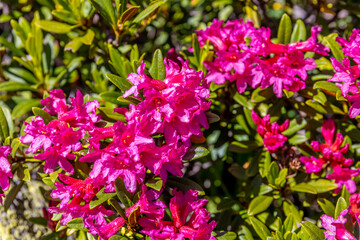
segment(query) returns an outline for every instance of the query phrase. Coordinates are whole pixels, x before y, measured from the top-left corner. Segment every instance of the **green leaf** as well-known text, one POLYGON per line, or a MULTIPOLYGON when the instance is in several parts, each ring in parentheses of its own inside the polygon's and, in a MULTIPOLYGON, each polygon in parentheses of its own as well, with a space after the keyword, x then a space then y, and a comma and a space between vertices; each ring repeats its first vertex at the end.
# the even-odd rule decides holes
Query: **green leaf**
POLYGON ((283 15, 280 21, 277 38, 278 38, 278 43, 283 44, 287 44, 291 41, 290 40, 292 29, 292 25, 290 17, 286 14, 283 14, 283 15))
POLYGON ((122 56, 121 55, 118 50, 113 48, 114 47, 109 47, 109 52, 112 66, 113 66, 118 74, 122 77, 126 79, 128 76, 128 74, 125 69, 125 63, 122 56))
POLYGON ((45 226, 47 226, 47 224, 48 220, 42 217, 32 217, 34 218, 29 218, 29 221, 34 224, 45 226))
POLYGON ((296 223, 294 215, 291 212, 287 217, 284 222, 284 229, 285 227, 284 231, 286 232, 289 231, 291 232, 297 228, 296 223))
POLYGON ((301 223, 301 224, 306 232, 308 233, 312 240, 324 240, 325 238, 325 236, 323 232, 315 225, 311 223, 306 221, 306 222, 301 223))
POLYGON ((247 153, 252 152, 257 148, 261 146, 257 142, 251 141, 241 141, 237 142, 232 142, 229 147, 229 151, 237 152, 242 153, 247 153))
POLYGON ((130 19, 137 13, 140 8, 139 6, 133 6, 131 7, 124 12, 121 16, 119 20, 119 23, 123 24, 130 19))
POLYGON ((96 197, 99 199, 90 202, 89 207, 91 209, 92 209, 100 205, 109 199, 116 196, 117 195, 116 192, 112 193, 106 193, 104 192, 105 188, 102 188, 96 195, 96 197))
POLYGON ((104 92, 99 95, 103 100, 108 101, 115 104, 119 104, 120 103, 117 99, 123 95, 119 92, 110 92, 106 91, 108 92, 104 92))
POLYGON ((220 121, 220 117, 216 114, 211 112, 205 112, 205 114, 207 118, 209 124, 214 123, 220 121))
POLYGON ((206 148, 199 146, 193 146, 189 148, 186 154, 183 158, 183 160, 191 161, 197 159, 207 156, 210 152, 206 148))
POLYGON ((292 137, 288 140, 291 145, 297 145, 305 142, 309 139, 304 135, 302 135, 298 134, 292 137))
POLYGON ((162 189, 163 183, 162 179, 159 177, 155 177, 151 179, 146 182, 145 185, 150 188, 157 190, 155 191, 160 191, 162 189))
POLYGON ((78 25, 70 25, 63 23, 55 21, 45 20, 40 20, 35 24, 38 26, 42 29, 49 32, 55 33, 62 34, 70 32, 73 28, 78 27, 78 25))
POLYGON ((196 60, 196 64, 200 64, 200 45, 196 34, 194 32, 192 35, 192 44, 194 57, 196 60))
POLYGON ((298 19, 295 24, 294 27, 293 32, 292 32, 290 41, 291 43, 296 42, 298 42, 306 40, 306 28, 304 22, 300 19, 298 19))
POLYGON ((83 218, 81 217, 79 218, 77 218, 73 219, 66 224, 67 226, 68 227, 74 229, 85 231, 87 231, 87 228, 84 227, 83 222, 83 218))
POLYGON ((115 181, 115 187, 116 193, 121 202, 123 203, 126 209, 133 205, 133 203, 131 199, 131 193, 129 193, 125 187, 124 181, 120 178, 117 178, 115 181))
POLYGON ((120 121, 125 122, 126 120, 125 116, 121 114, 114 112, 114 109, 109 107, 100 107, 96 109, 96 114, 101 114, 103 120, 107 121, 112 122, 120 121))
POLYGON ((111 0, 91 0, 94 6, 100 13, 110 25, 115 26, 117 25, 116 21, 115 10, 114 8, 111 0))
POLYGON ((312 180, 308 182, 308 184, 314 187, 317 191, 317 193, 322 193, 334 190, 335 189, 338 187, 337 184, 330 180, 324 179, 320 179, 316 180, 312 180))
POLYGON ((163 80, 164 80, 166 75, 165 68, 165 67, 162 54, 160 50, 158 49, 157 49, 154 54, 152 59, 152 63, 150 68, 149 71, 151 75, 154 79, 163 80))
POLYGON ((325 81, 318 81, 313 85, 313 89, 320 89, 336 93, 336 92, 341 89, 333 83, 325 81))
POLYGON ((37 116, 41 117, 44 121, 45 124, 47 124, 53 120, 53 119, 49 113, 37 107, 33 107, 32 110, 33 114, 36 116, 37 116))
POLYGON ((123 92, 124 92, 133 86, 128 80, 122 77, 112 74, 106 74, 105 76, 116 86, 123 92))
POLYGON ((266 176, 268 180, 269 183, 273 185, 275 185, 275 180, 279 175, 280 170, 278 165, 277 163, 273 161, 270 165, 268 169, 267 175, 266 176))
POLYGON ((23 102, 21 102, 14 107, 12 114, 13 118, 15 119, 31 111, 33 107, 42 105, 41 104, 39 99, 30 99, 23 102))
POLYGON ((305 127, 307 125, 307 121, 303 118, 299 119, 292 119, 289 124, 289 127, 283 132, 281 133, 284 134, 286 136, 290 136, 294 134, 305 127))
POLYGON ((35 91, 37 90, 31 86, 27 84, 9 81, 7 82, 1 82, 0 85, 0 91, 22 91, 26 90, 35 91))
POLYGON ((24 184, 24 181, 21 181, 19 185, 12 187, 8 193, 6 194, 4 202, 4 207, 5 213, 10 207, 10 206, 16 197, 18 193, 21 189, 21 188, 24 184))
POLYGON ((348 205, 346 201, 343 197, 340 197, 337 202, 335 209, 335 216, 334 214, 335 219, 337 219, 340 213, 348 207, 348 205))
POLYGON ((118 202, 118 201, 113 198, 112 198, 108 200, 108 204, 112 206, 119 214, 122 218, 127 219, 127 218, 124 211, 120 206, 118 202))
POLYGON ((32 83, 36 84, 38 81, 34 75, 28 71, 22 68, 16 68, 12 67, 8 69, 9 71, 10 72, 20 77, 30 83, 32 83))
POLYGON ((236 92, 233 98, 234 98, 234 100, 244 107, 245 107, 251 110, 252 108, 253 110, 253 106, 252 104, 250 100, 249 102, 249 99, 243 95, 242 95, 237 92, 236 92))
POLYGON ((258 236, 263 240, 266 240, 268 236, 271 236, 271 234, 269 230, 266 226, 265 224, 264 224, 260 221, 254 217, 250 217, 249 219, 251 224, 253 227, 258 236))
POLYGON ((0 109, 0 138, 4 143, 5 139, 9 136, 9 127, 7 119, 1 106, 0 109))
POLYGON ((317 192, 316 188, 311 185, 310 185, 306 183, 300 183, 292 187, 291 188, 292 191, 303 192, 313 194, 317 194, 317 192))
POLYGON ((237 237, 236 233, 232 232, 226 232, 226 233, 219 236, 218 234, 216 237, 216 239, 219 240, 235 240, 237 237))
POLYGON ((135 23, 139 23, 148 16, 159 7, 165 3, 166 3, 166 0, 161 0, 159 1, 155 1, 151 3, 148 7, 139 13, 133 21, 135 23))
POLYGON ((255 215, 264 211, 270 206, 273 200, 273 197, 269 196, 258 196, 252 200, 249 205, 248 210, 248 215, 251 216, 255 215))
POLYGON ((336 41, 336 37, 338 37, 338 34, 336 33, 332 33, 327 36, 324 37, 322 41, 325 45, 329 47, 332 53, 336 59, 337 60, 340 62, 342 62, 342 60, 344 57, 344 56, 341 45, 336 41))
POLYGON ((187 178, 182 177, 182 178, 177 177, 170 175, 169 175, 165 185, 174 188, 178 188, 179 190, 186 191, 190 190, 190 189, 198 191, 199 195, 204 195, 205 193, 201 186, 197 183, 187 178))
POLYGON ((321 199, 317 199, 317 201, 320 206, 324 212, 326 214, 332 217, 334 217, 335 211, 335 207, 333 203, 328 200, 324 198, 319 198, 321 199))

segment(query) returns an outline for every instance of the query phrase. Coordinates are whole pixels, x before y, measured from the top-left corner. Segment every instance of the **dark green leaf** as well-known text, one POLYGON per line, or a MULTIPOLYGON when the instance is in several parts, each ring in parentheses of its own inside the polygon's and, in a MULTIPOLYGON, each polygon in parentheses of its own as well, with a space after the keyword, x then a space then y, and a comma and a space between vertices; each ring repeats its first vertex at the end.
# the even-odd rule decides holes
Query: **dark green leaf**
POLYGON ((151 75, 154 79, 163 80, 164 80, 166 75, 165 68, 165 67, 162 54, 160 50, 158 49, 157 49, 154 54, 152 59, 152 63, 150 68, 149 71, 151 75))
POLYGON ((7 137, 9 136, 9 128, 7 119, 3 111, 2 107, 0 107, 0 139, 4 142, 7 137))
POLYGON ((165 0, 158 0, 160 1, 155 1, 151 3, 148 7, 139 13, 133 21, 135 23, 139 23, 153 12, 159 7, 165 3, 167 1, 165 0))
POLYGON ((335 207, 333 203, 328 200, 324 198, 321 198, 317 200, 318 203, 324 212, 326 214, 332 217, 334 217, 335 211, 335 207))
POLYGON ((163 186, 163 182, 161 178, 159 177, 155 177, 151 179, 146 182, 145 185, 150 188, 157 190, 155 191, 159 191, 161 190, 163 186))
POLYGON ((293 32, 292 32, 290 41, 291 43, 296 42, 298 42, 306 40, 306 28, 304 22, 300 19, 298 19, 295 24, 294 27, 293 32))
POLYGON ((229 147, 229 151, 237 152, 242 153, 246 153, 253 152, 256 148, 260 147, 260 145, 253 141, 243 141, 239 142, 232 142, 229 147))
POLYGON ((31 111, 33 107, 40 106, 40 100, 38 99, 30 99, 23 102, 21 102, 14 107, 12 114, 13 118, 15 118, 15 119, 31 111))
POLYGON ((325 238, 325 236, 323 232, 315 225, 311 223, 306 221, 306 222, 301 223, 301 224, 306 232, 310 235, 312 240, 324 240, 325 238))
POLYGON ((182 177, 182 178, 177 177, 170 175, 169 174, 167 181, 166 180, 166 185, 173 188, 176 188, 183 191, 187 191, 191 189, 194 190, 198 191, 199 195, 204 195, 205 193, 203 189, 200 185, 193 181, 187 178, 182 177))
POLYGON ((31 86, 27 84, 15 82, 4 82, 0 83, 0 91, 21 91, 25 90, 36 91, 36 89, 31 86))
POLYGON ((336 41, 336 37, 338 37, 338 34, 336 33, 332 33, 322 39, 323 43, 329 47, 332 53, 336 59, 337 60, 340 62, 342 62, 342 60, 344 57, 344 55, 340 44, 336 41))
POLYGON ((290 42, 290 38, 292 30, 292 25, 290 17, 286 14, 283 14, 282 18, 281 18, 278 31, 278 36, 277 34, 278 39, 278 43, 283 44, 287 44, 290 42))
POLYGON ((107 121, 112 122, 120 121, 125 122, 125 116, 118 113, 114 112, 114 109, 109 107, 98 107, 96 111, 97 114, 101 114, 103 120, 107 121))
POLYGON ((317 194, 317 192, 316 188, 311 185, 310 185, 306 183, 300 183, 292 187, 291 188, 292 191, 303 192, 313 194, 317 194))
POLYGON ((97 200, 90 201, 89 208, 92 209, 100 205, 109 199, 116 196, 116 193, 105 193, 104 190, 106 188, 103 188, 96 194, 97 200))
POLYGON ((138 11, 140 7, 138 6, 133 6, 131 7, 124 12, 121 16, 119 20, 119 21, 122 25, 124 23, 133 17, 138 11))
POLYGON ((265 224, 264 224, 260 221, 254 217, 250 217, 249 219, 254 229, 257 234, 262 240, 266 240, 268 236, 271 236, 271 234, 269 230, 266 226, 265 224))
POLYGON ((190 161, 204 157, 208 155, 209 153, 209 152, 206 148, 199 146, 193 146, 189 148, 186 154, 183 158, 183 160, 187 160, 190 161))
POLYGON ((270 206, 273 200, 273 197, 269 196, 258 196, 252 200, 249 205, 248 210, 248 215, 251 216, 255 215, 264 211, 270 206))
POLYGON ((77 27, 77 25, 70 25, 63 23, 54 21, 46 20, 41 20, 36 23, 36 25, 37 25, 42 29, 49 32, 61 34, 67 33, 71 31, 74 27, 77 27))
POLYGON ((53 119, 49 113, 37 107, 33 107, 32 110, 33 114, 36 116, 37 116, 41 117, 44 121, 45 124, 47 124, 53 120, 53 119))
POLYGON ((116 26, 117 22, 116 21, 115 10, 114 8, 111 0, 91 0, 94 6, 106 20, 110 25, 115 26, 116 26))
POLYGON ((312 180, 308 182, 308 184, 314 187, 317 191, 317 193, 322 193, 331 191, 337 188, 338 187, 337 184, 330 180, 324 179, 320 179, 316 180, 312 180))
POLYGON ((337 219, 340 213, 348 207, 348 205, 344 198, 342 197, 340 197, 337 202, 335 209, 335 216, 334 214, 335 219, 337 219))
POLYGON ((83 219, 81 216, 80 218, 76 218, 71 220, 66 224, 67 226, 68 227, 74 229, 85 231, 87 231, 87 227, 86 229, 83 224, 83 219))
POLYGON ((112 74, 106 74, 105 76, 116 86, 123 92, 124 92, 129 89, 132 85, 129 81, 122 77, 112 74))
POLYGON ((7 211, 21 189, 24 184, 24 181, 21 181, 19 185, 12 187, 5 197, 4 204, 4 210, 7 211))
POLYGON ((120 178, 117 178, 115 181, 115 188, 117 195, 120 200, 124 205, 126 209, 133 205, 133 203, 131 199, 131 193, 129 193, 125 187, 124 181, 120 178))

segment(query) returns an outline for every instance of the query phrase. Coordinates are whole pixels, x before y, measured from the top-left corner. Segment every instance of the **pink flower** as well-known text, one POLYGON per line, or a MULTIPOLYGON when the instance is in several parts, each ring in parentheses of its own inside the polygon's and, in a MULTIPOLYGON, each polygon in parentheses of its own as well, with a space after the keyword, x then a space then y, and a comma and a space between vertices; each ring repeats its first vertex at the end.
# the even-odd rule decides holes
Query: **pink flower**
POLYGON ((263 139, 264 143, 264 145, 270 153, 271 152, 275 152, 280 148, 283 146, 287 139, 287 137, 280 133, 287 129, 289 125, 289 120, 287 119, 283 124, 279 126, 276 122, 274 123, 270 123, 270 115, 266 115, 262 120, 255 112, 256 111, 252 111, 252 117, 256 125, 258 125, 257 130, 257 131, 263 139))
POLYGON ((61 89, 54 89, 48 92, 50 96, 40 101, 40 103, 44 106, 43 110, 47 111, 50 115, 61 114, 67 111, 68 107, 66 103, 65 95, 61 89))
POLYGON ((343 97, 347 97, 350 89, 351 84, 356 86, 356 79, 360 77, 360 72, 359 67, 358 65, 354 66, 350 66, 350 60, 346 57, 345 56, 342 62, 343 65, 339 64, 341 63, 334 58, 331 58, 331 61, 334 68, 336 72, 332 78, 327 81, 331 82, 335 82, 341 89, 343 97))
POLYGON ((134 205, 127 209, 125 213, 128 218, 132 212, 138 210, 139 208, 139 212, 145 214, 149 217, 160 220, 164 217, 164 213, 166 206, 162 201, 157 201, 161 193, 153 189, 148 189, 144 184, 142 187, 142 192, 140 198, 134 205))
POLYGON ((96 231, 100 238, 100 240, 106 240, 108 239, 119 231, 120 228, 125 224, 125 220, 123 218, 119 217, 117 217, 117 218, 110 222, 106 224, 99 226, 101 227, 96 227, 96 231))
MULTIPOLYGON (((9 154, 10 154, 12 149, 10 146, 6 145, 0 147, 0 186, 3 191, 4 191, 8 190, 9 186, 9 178, 12 178, 13 176, 12 172, 11 171, 11 166, 7 158, 9 154)), ((2 204, 2 196, 0 196, 1 202, 2 204)))
POLYGON ((57 182, 55 182, 56 189, 53 190, 51 194, 52 198, 61 200, 60 205, 65 205, 69 203, 72 198, 72 202, 78 203, 84 201, 88 203, 93 199, 102 186, 100 182, 95 179, 87 178, 84 180, 80 180, 73 178, 59 172, 59 179, 67 185, 57 182))
POLYGON ((343 136, 339 133, 336 134, 336 137, 334 141, 335 127, 335 122, 331 119, 325 120, 321 129, 325 142, 324 144, 321 144, 317 141, 312 141, 311 145, 314 151, 323 154, 317 159, 312 156, 311 158, 305 157, 301 157, 301 161, 305 164, 306 172, 318 172, 322 170, 324 164, 330 164, 334 170, 339 169, 342 167, 348 167, 353 164, 353 160, 345 158, 343 154, 347 153, 350 144, 346 144, 341 147, 343 144, 343 136))
POLYGON ((336 193, 336 194, 340 192, 343 185, 345 185, 345 186, 349 192, 350 193, 354 193, 356 190, 356 186, 354 180, 351 178, 360 174, 360 169, 354 169, 356 170, 345 168, 339 168, 341 169, 336 169, 333 173, 326 176, 326 178, 330 179, 334 179, 338 186, 339 187, 333 191, 336 193))
POLYGON ((49 123, 46 127, 44 121, 41 117, 37 116, 37 117, 33 118, 30 123, 24 122, 25 127, 24 129, 25 135, 20 137, 19 140, 23 143, 31 143, 28 149, 27 148, 27 153, 35 153, 42 148, 46 151, 49 150, 53 143, 53 136, 58 135, 60 130, 58 129, 61 128, 66 127, 66 123, 59 122, 58 120, 54 120, 49 123))
POLYGON ((207 239, 215 240, 216 238, 210 235, 212 231, 216 226, 215 220, 209 223, 210 218, 210 214, 202 207, 208 203, 206 199, 197 200, 198 195, 196 191, 189 190, 184 194, 181 192, 174 189, 173 192, 174 196, 170 201, 170 211, 172 215, 172 221, 166 221, 157 219, 156 217, 147 215, 139 220, 139 224, 143 227, 142 233, 149 235, 153 239, 175 239, 180 240, 184 239, 199 240, 209 240, 207 239))
POLYGON ((346 215, 348 214, 348 210, 346 209, 341 212, 336 220, 333 218, 325 214, 320 217, 321 221, 321 225, 325 228, 325 239, 328 240, 358 240, 349 234, 345 228, 345 224, 347 221, 346 215), (343 236, 347 236, 351 238, 348 238, 343 236))
POLYGON ((336 40, 343 46, 342 50, 346 56, 348 56, 354 59, 354 61, 358 64, 360 64, 360 50, 358 46, 359 46, 360 42, 360 30, 358 29, 354 29, 353 28, 352 33, 349 37, 349 41, 340 37, 337 37, 336 40))
POLYGON ((95 161, 93 167, 92 171, 90 173, 90 177, 93 179, 97 178, 99 182, 100 181, 106 183, 105 192, 115 192, 114 184, 115 180, 119 177, 123 179, 127 190, 134 193, 137 187, 137 183, 141 184, 143 182, 145 175, 145 168, 140 162, 136 162, 131 158, 125 152, 118 154, 115 156, 109 153, 101 153, 101 158, 95 161))
POLYGON ((355 193, 351 195, 349 199, 350 204, 349 211, 352 217, 354 223, 357 220, 355 219, 359 219, 360 213, 360 193, 355 193))

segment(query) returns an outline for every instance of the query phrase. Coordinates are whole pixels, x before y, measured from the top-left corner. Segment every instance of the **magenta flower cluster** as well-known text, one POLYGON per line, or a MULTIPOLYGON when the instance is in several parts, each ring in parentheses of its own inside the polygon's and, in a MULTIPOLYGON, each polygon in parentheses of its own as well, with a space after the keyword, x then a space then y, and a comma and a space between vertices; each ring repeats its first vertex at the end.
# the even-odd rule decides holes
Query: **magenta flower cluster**
POLYGON ((344 139, 341 133, 337 133, 335 136, 335 122, 331 119, 326 119, 321 129, 325 142, 324 144, 321 144, 317 141, 312 141, 311 143, 312 149, 319 154, 318 158, 313 156, 309 157, 304 156, 300 158, 301 162, 304 164, 307 173, 317 173, 326 168, 330 168, 334 171, 326 176, 329 179, 334 179, 338 185, 338 189, 335 190, 335 194, 336 193, 340 192, 342 186, 345 185, 349 192, 353 194, 356 190, 356 185, 352 178, 360 174, 360 169, 350 169, 349 167, 353 164, 353 160, 345 157, 344 154, 349 150, 349 144, 344 144, 344 139))
POLYGON ((256 113, 255 111, 252 111, 252 117, 254 121, 254 122, 257 126, 258 124, 257 131, 259 134, 263 139, 264 146, 269 152, 273 153, 277 152, 280 148, 284 146, 285 142, 287 141, 287 137, 282 134, 281 133, 286 130, 289 126, 289 119, 287 119, 284 123, 280 125, 277 123, 270 123, 270 115, 266 115, 264 118, 260 118, 256 113))
POLYGON ((1 205, 3 200, 2 200, 5 195, 1 192, 8 190, 9 186, 9 178, 12 178, 13 175, 11 171, 11 166, 7 158, 11 152, 12 148, 10 146, 6 145, 0 147, 0 186, 1 190, 0 195, 0 203, 1 205))
MULTIPOLYGON (((211 239, 211 232, 217 226, 215 222, 208 223, 210 216, 203 207, 206 203, 205 199, 196 201, 198 192, 190 191, 184 194, 174 190, 174 197, 170 203, 170 210, 173 214, 174 223, 169 223, 163 220, 165 207, 164 203, 156 200, 159 195, 155 190, 148 190, 143 186, 147 171, 161 178, 163 185, 166 181, 168 173, 182 177, 183 158, 191 144, 191 137, 203 137, 201 127, 208 128, 206 113, 211 103, 206 100, 210 93, 207 83, 203 83, 203 73, 189 68, 188 63, 179 58, 164 60, 166 68, 166 76, 163 82, 145 75, 145 63, 141 64, 136 73, 129 74, 128 80, 134 85, 122 95, 126 97, 132 95, 140 101, 137 105, 130 104, 129 108, 116 108, 114 112, 126 116, 126 123, 118 121, 113 124, 107 124, 96 111, 100 104, 96 101, 85 102, 80 91, 71 100, 71 104, 67 104, 62 90, 52 90, 49 97, 41 101, 44 108, 54 119, 47 124, 42 117, 34 117, 31 122, 25 124, 24 135, 19 139, 24 143, 30 144, 27 153, 35 154, 34 158, 44 160, 44 172, 49 174, 55 171, 58 166, 70 175, 74 174, 73 162, 85 162, 91 166, 89 177, 83 180, 73 178, 63 173, 58 174, 60 182, 55 182, 55 187, 50 196, 59 200, 59 205, 48 208, 50 214, 61 214, 60 224, 65 225, 73 219, 82 217, 84 225, 90 233, 97 235, 102 239, 107 239, 118 231, 125 223, 125 219, 118 217, 109 223, 105 219, 115 213, 101 205, 91 208, 90 203, 102 188, 106 192, 115 192, 115 180, 120 177, 124 182, 126 189, 133 194, 143 184, 142 198, 131 209, 139 206, 145 217, 139 220, 140 225, 144 228, 143 233, 152 235, 154 239, 183 239, 211 239), (145 202, 152 202, 156 205, 144 206, 145 202), (187 221, 187 215, 194 213, 191 219, 187 221)), ((4 155, 9 154, 5 150, 4 155)))
POLYGON ((350 204, 349 207, 342 211, 336 219, 330 216, 325 214, 321 216, 321 223, 323 227, 326 231, 325 232, 325 240, 358 240, 358 238, 354 236, 354 232, 359 232, 360 228, 359 227, 359 217, 360 213, 359 209, 360 203, 360 193, 355 193, 350 196, 349 199, 350 204))
POLYGON ((213 62, 204 62, 204 64, 209 71, 205 79, 210 83, 223 84, 227 81, 235 82, 239 93, 243 93, 246 89, 248 85, 254 88, 267 88, 273 85, 273 90, 276 96, 280 98, 284 89, 295 92, 305 88, 305 81, 307 77, 307 71, 315 69, 316 65, 314 59, 304 57, 305 52, 314 52, 326 56, 329 49, 317 42, 317 38, 321 30, 319 26, 313 27, 311 31, 311 36, 307 41, 285 44, 276 44, 271 41, 271 33, 270 28, 261 27, 257 30, 251 22, 245 22, 241 19, 224 22, 215 19, 212 24, 204 30, 197 31, 199 42, 202 47, 208 41, 213 44, 216 56, 213 62))
POLYGON ((349 41, 343 38, 337 37, 336 39, 339 44, 343 47, 342 50, 345 56, 342 60, 342 64, 337 60, 335 58, 331 58, 332 64, 336 72, 331 79, 327 80, 330 82, 333 82, 340 87, 343 98, 344 96, 349 102, 353 102, 349 110, 349 114, 350 118, 354 118, 360 114, 360 96, 359 85, 357 80, 360 76, 360 52, 359 48, 360 40, 360 29, 353 29, 352 33, 349 37, 349 41), (353 60, 355 64, 352 66, 350 60, 353 60))

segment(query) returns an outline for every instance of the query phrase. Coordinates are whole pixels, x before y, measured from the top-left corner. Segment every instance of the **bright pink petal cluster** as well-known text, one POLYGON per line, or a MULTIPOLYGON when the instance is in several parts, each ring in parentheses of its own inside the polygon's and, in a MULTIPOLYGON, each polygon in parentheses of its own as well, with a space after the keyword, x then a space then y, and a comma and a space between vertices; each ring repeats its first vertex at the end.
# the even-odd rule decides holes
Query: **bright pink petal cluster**
POLYGON ((327 175, 327 179, 334 179, 337 184, 338 184, 339 188, 335 190, 336 193, 341 190, 342 185, 345 185, 350 193, 354 193, 356 191, 356 187, 352 177, 356 176, 360 174, 360 170, 356 169, 355 170, 347 168, 353 164, 353 160, 345 157, 344 154, 349 150, 349 144, 344 144, 344 140, 341 133, 337 133, 334 140, 335 130, 335 122, 331 119, 324 120, 324 122, 321 131, 325 141, 325 143, 321 144, 317 141, 313 141, 311 145, 314 151, 320 153, 319 157, 317 158, 313 156, 309 157, 303 156, 299 159, 305 166, 307 173, 316 173, 329 166, 333 169, 333 173, 327 175))
POLYGON ((331 79, 328 79, 329 82, 333 82, 340 87, 343 97, 347 98, 348 101, 353 103, 349 110, 349 114, 350 118, 354 118, 360 114, 360 96, 359 85, 357 80, 360 76, 360 52, 359 48, 360 40, 360 29, 353 29, 353 33, 349 36, 349 40, 339 37, 335 40, 343 47, 342 52, 343 50, 345 56, 342 61, 342 64, 334 58, 330 58, 335 71, 336 72, 331 79), (350 60, 351 59, 356 63, 352 67, 350 60))
POLYGON ((216 57, 213 62, 204 62, 205 67, 210 71, 206 77, 207 83, 214 82, 217 84, 223 84, 227 81, 236 82, 237 90, 241 93, 245 91, 248 85, 254 88, 266 88, 272 85, 274 93, 277 97, 281 97, 284 89, 294 92, 305 88, 305 81, 307 77, 307 71, 312 70, 316 68, 315 60, 303 57, 305 52, 314 52, 326 56, 329 49, 317 42, 317 37, 322 29, 319 26, 313 27, 311 31, 311 36, 307 41, 292 43, 285 45, 272 43, 270 39, 271 32, 269 28, 262 27, 257 30, 251 22, 245 22, 241 19, 224 22, 215 19, 212 24, 204 30, 197 31, 199 42, 202 47, 208 39, 210 43, 212 43, 216 52, 216 57))
POLYGON ((210 218, 210 214, 202 207, 207 204, 207 200, 203 199, 197 200, 198 196, 198 192, 190 190, 184 193, 175 189, 173 191, 174 196, 170 201, 170 210, 172 217, 172 221, 163 220, 165 206, 160 201, 155 201, 157 195, 151 190, 143 193, 143 195, 136 206, 140 208, 141 213, 145 213, 145 216, 139 219, 140 226, 143 227, 142 233, 149 235, 152 239, 156 240, 175 239, 180 240, 184 239, 199 240, 215 240, 216 238, 211 235, 212 230, 216 227, 216 222, 214 221, 209 222, 210 218), (154 207, 156 211, 148 211, 154 207))
POLYGON ((289 119, 286 120, 283 124, 279 125, 275 122, 276 123, 270 123, 270 115, 266 115, 264 118, 260 118, 255 112, 256 111, 252 111, 252 117, 256 125, 258 125, 257 130, 257 131, 263 139, 264 145, 268 151, 272 153, 276 152, 279 148, 283 147, 286 141, 287 141, 287 137, 282 134, 281 133, 286 130, 289 126, 289 119))
MULTIPOLYGON (((97 101, 84 102, 82 94, 78 91, 75 97, 71 98, 71 104, 67 104, 62 90, 52 90, 49 97, 41 101, 44 108, 55 119, 46 124, 41 117, 36 117, 30 122, 25 124, 24 135, 19 139, 24 143, 29 143, 28 153, 33 153, 35 158, 45 161, 44 166, 45 173, 54 172, 58 165, 69 174, 74 174, 73 160, 85 162, 91 167, 88 178, 79 180, 59 172, 59 182, 55 182, 55 187, 50 196, 59 201, 58 206, 49 207, 49 214, 62 213, 60 224, 65 225, 72 219, 82 217, 84 226, 93 234, 97 234, 101 239, 107 239, 118 231, 125 222, 123 218, 117 218, 108 224, 106 218, 115 213, 101 205, 91 209, 89 204, 100 190, 107 193, 115 191, 115 180, 121 177, 128 192, 135 193, 139 185, 144 183, 147 170, 156 176, 160 176, 165 185, 168 173, 178 176, 182 176, 183 163, 182 159, 191 145, 191 137, 203 137, 201 127, 209 128, 205 113, 209 108, 211 103, 207 101, 210 93, 207 84, 203 82, 203 73, 194 71, 180 58, 173 54, 174 59, 165 58, 166 76, 163 81, 153 79, 145 74, 145 64, 142 63, 137 72, 130 74, 128 80, 134 85, 124 94, 124 98, 133 95, 141 102, 136 105, 130 104, 129 108, 117 108, 114 112, 126 116, 126 124, 120 121, 107 125, 102 122, 95 110, 100 106, 97 101)), ((137 207, 141 203, 141 213, 154 215, 158 218, 163 217, 165 205, 157 201, 158 195, 151 191, 142 191, 147 192, 132 209, 137 207), (144 208, 144 200, 153 204, 144 208)), ((188 223, 182 223, 194 229, 185 236, 200 236, 208 234, 200 225, 209 226, 214 224, 203 223, 197 218, 188 223)), ((192 209, 201 215, 204 210, 198 210, 192 209)), ((209 220, 209 213, 203 219, 209 220)), ((214 227, 206 227, 211 232, 214 227)))
POLYGON ((325 214, 321 216, 321 223, 323 227, 326 230, 324 234, 325 234, 325 239, 328 240, 359 240, 353 236, 346 228, 345 226, 347 222, 347 218, 346 216, 348 213, 348 209, 344 209, 339 215, 337 219, 335 219, 332 217, 325 214))
MULTIPOLYGON (((11 152, 12 148, 10 146, 6 145, 0 147, 0 186, 2 191, 4 191, 8 190, 9 186, 9 178, 11 178, 14 176, 13 175, 11 171, 11 166, 7 158, 11 152)), ((0 203, 2 203, 2 198, 0 194, 0 203)))

